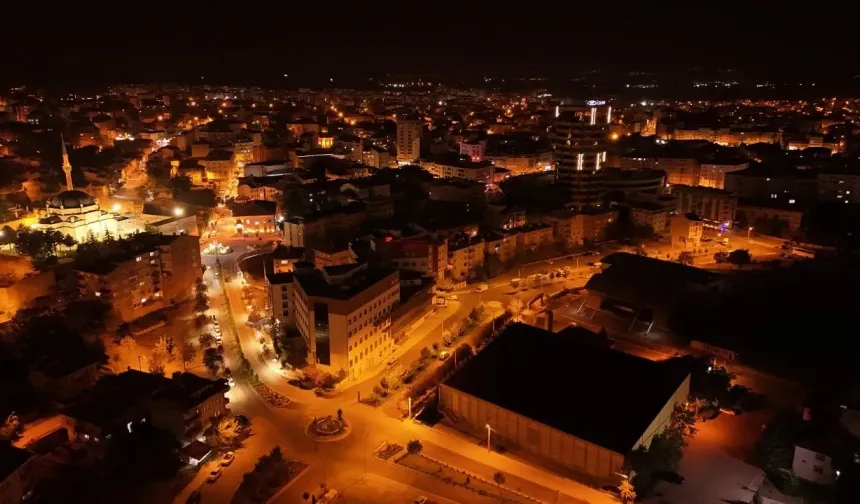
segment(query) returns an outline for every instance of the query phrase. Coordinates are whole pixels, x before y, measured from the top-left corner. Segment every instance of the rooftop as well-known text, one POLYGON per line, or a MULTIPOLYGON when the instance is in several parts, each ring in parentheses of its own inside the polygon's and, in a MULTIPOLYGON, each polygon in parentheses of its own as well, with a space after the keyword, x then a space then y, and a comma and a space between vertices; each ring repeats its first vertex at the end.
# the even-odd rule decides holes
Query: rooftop
POLYGON ((183 373, 175 373, 167 386, 155 392, 152 396, 154 400, 162 400, 174 403, 186 409, 198 404, 210 397, 227 392, 229 389, 225 380, 221 379, 212 380, 200 377, 192 373, 185 372, 183 373))
POLYGON ((398 280, 397 270, 386 268, 370 268, 365 264, 349 264, 340 266, 333 266, 297 275, 296 280, 308 296, 345 300, 350 299, 376 284, 393 276, 395 284, 398 280))
POLYGON ((232 207, 232 211, 233 217, 267 216, 274 216, 277 208, 277 203, 272 201, 260 200, 252 200, 245 203, 232 207))
POLYGON ((576 333, 585 329, 555 333, 516 322, 509 327, 446 382, 448 386, 615 452, 625 454, 634 448, 650 424, 689 374, 675 361, 654 362, 585 341, 576 333))

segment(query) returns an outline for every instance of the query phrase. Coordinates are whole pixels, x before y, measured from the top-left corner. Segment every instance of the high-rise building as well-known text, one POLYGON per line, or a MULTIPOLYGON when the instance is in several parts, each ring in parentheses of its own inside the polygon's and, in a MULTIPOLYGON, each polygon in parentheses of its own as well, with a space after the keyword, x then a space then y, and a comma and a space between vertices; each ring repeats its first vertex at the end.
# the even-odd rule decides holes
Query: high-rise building
POLYGON ((555 120, 550 130, 550 140, 553 145, 557 174, 556 182, 565 186, 568 190, 570 206, 582 207, 599 204, 604 191, 600 170, 606 161, 606 147, 609 124, 611 120, 612 107, 602 100, 589 100, 568 104, 563 104, 556 107, 555 120))
POLYGON ((422 121, 418 119, 412 119, 405 118, 397 120, 396 145, 396 159, 399 164, 408 164, 419 158, 420 152, 420 141, 422 133, 422 121))

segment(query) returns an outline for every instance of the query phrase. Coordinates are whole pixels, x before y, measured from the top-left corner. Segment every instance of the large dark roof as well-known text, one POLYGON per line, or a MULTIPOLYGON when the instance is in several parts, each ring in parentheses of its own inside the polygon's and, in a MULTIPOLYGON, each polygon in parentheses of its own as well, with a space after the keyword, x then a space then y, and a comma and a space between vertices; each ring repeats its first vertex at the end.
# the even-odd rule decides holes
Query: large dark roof
POLYGON ((719 276, 709 271, 672 262, 621 252, 617 252, 605 257, 602 262, 606 266, 602 272, 593 276, 585 285, 585 289, 596 292, 623 302, 639 306, 646 306, 657 309, 671 309, 676 297, 692 286, 705 286, 717 280, 719 276))
POLYGON ((349 264, 324 268, 324 270, 316 270, 298 275, 295 278, 308 296, 312 296, 342 300, 351 299, 365 290, 395 274, 394 283, 398 282, 397 270, 386 268, 370 268, 363 264, 349 264), (348 274, 353 270, 356 270, 347 279, 340 279, 330 278, 348 274))
POLYGON ((446 382, 448 386, 620 454, 628 454, 689 374, 677 361, 655 362, 593 344, 594 336, 585 341, 576 333, 585 329, 556 333, 515 322, 446 382))

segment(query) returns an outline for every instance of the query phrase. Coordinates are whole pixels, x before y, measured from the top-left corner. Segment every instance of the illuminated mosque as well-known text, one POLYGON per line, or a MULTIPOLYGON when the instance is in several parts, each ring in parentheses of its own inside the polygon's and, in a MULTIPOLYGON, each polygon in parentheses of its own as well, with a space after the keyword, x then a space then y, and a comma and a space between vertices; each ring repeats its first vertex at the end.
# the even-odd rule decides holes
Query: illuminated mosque
POLYGON ((72 237, 80 243, 86 241, 90 233, 101 239, 107 232, 117 237, 117 214, 101 210, 96 199, 82 191, 74 189, 71 172, 72 168, 64 142, 62 148, 62 168, 65 173, 66 181, 66 190, 59 193, 48 202, 45 209, 40 211, 41 217, 38 223, 38 228, 44 230, 56 230, 72 237))

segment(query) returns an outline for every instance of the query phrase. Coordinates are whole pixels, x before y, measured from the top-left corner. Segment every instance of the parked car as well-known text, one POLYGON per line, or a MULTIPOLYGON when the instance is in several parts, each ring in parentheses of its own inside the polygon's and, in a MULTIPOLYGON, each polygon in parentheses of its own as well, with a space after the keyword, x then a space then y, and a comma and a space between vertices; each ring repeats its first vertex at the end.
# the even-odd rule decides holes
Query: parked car
POLYGON ((450 353, 446 350, 444 350, 440 352, 438 356, 438 359, 443 361, 450 357, 450 353))
POLYGON ((223 467, 226 467, 230 465, 233 461, 235 457, 234 452, 230 451, 225 453, 222 457, 221 463, 219 464, 223 467))
POLYGON ((414 504, 425 504, 428 502, 428 498, 424 496, 419 496, 421 497, 416 498, 414 502, 414 504))
POLYGON ((219 467, 210 472, 207 478, 207 482, 209 483, 213 483, 217 481, 220 477, 222 473, 222 469, 223 468, 219 467))
POLYGON ((458 296, 455 294, 450 294, 448 295, 447 296, 447 300, 452 301, 458 301, 458 296))
POLYGON ((683 476, 671 471, 654 471, 654 477, 674 484, 683 484, 685 480, 683 476))
POLYGON ((387 361, 387 367, 393 367, 397 365, 398 361, 396 358, 392 358, 387 361))
POLYGON ((479 284, 474 291, 479 293, 487 291, 489 288, 489 286, 485 283, 481 283, 483 284, 479 284))
POLYGON ((339 496, 339 492, 335 489, 329 489, 317 502, 320 504, 328 504, 334 502, 339 496))

